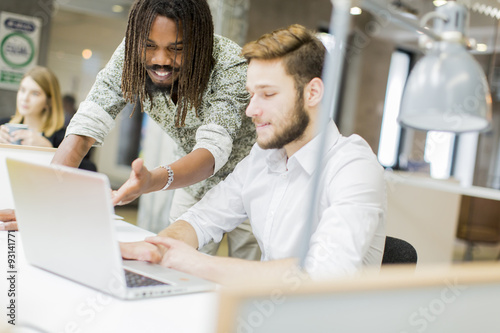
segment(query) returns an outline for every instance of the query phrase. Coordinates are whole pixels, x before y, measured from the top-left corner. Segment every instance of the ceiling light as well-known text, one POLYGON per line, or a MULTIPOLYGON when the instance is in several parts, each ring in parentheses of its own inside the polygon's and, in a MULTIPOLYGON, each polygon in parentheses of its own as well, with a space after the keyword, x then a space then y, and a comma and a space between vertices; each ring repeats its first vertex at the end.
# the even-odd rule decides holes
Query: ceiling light
POLYGON ((123 6, 119 5, 113 5, 112 7, 112 11, 115 13, 119 13, 123 12, 124 9, 123 6))
POLYGON ((476 50, 479 52, 485 52, 489 49, 488 48, 487 44, 481 43, 480 43, 476 45, 476 50))
POLYGON ((434 6, 439 7, 447 3, 447 0, 434 0, 433 2, 434 6))
POLYGON ((351 7, 350 12, 351 15, 360 15, 362 13, 362 9, 359 7, 351 7))
POLYGON ((459 133, 464 132, 484 130, 488 128, 492 117, 492 101, 487 80, 483 70, 471 54, 466 51, 464 33, 468 15, 467 7, 455 2, 447 2, 446 5, 436 8, 435 15, 434 30, 441 38, 433 44, 432 48, 415 66, 408 79, 402 101, 398 121, 404 126, 421 130, 446 131, 459 133))
POLYGON ((89 49, 84 49, 82 52, 82 57, 87 60, 91 58, 92 56, 92 51, 89 49))

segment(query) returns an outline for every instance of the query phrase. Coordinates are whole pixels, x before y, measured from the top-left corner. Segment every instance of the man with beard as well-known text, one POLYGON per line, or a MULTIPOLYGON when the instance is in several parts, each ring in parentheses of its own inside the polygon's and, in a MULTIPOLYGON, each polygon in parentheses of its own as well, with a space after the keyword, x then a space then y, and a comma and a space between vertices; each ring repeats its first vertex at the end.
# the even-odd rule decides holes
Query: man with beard
POLYGON ((365 266, 380 266, 384 247, 385 192, 383 170, 367 143, 359 136, 342 137, 332 120, 328 125, 326 148, 321 165, 315 164, 320 142, 316 130, 324 87, 321 77, 325 52, 325 48, 315 35, 300 25, 293 25, 285 29, 278 30, 244 46, 242 53, 249 62, 246 87, 251 97, 246 113, 256 125, 257 141, 250 153, 225 180, 209 191, 203 199, 157 236, 148 238, 143 242, 121 243, 122 257, 150 261, 220 283, 233 283, 242 279, 268 278, 287 279, 296 270, 303 242, 307 240, 309 247, 304 267, 307 278, 319 279, 357 272, 365 266), (196 250, 212 239, 218 242, 224 233, 235 228, 248 218, 251 222, 252 228, 262 250, 262 262, 229 258, 205 256, 196 250), (313 221, 307 219, 312 190, 318 192, 313 221), (313 174, 320 172, 320 188, 313 188, 313 174))
MULTIPOLYGON (((52 163, 73 166, 77 166, 93 144, 99 146, 114 125, 114 119, 127 103, 134 103, 150 116, 178 144, 177 161, 169 165, 164 165, 152 170, 146 168, 142 159, 133 161, 130 178, 119 190, 114 192, 113 204, 126 204, 144 193, 161 190, 176 189, 171 210, 171 219, 174 220, 204 195, 206 191, 226 177, 249 152, 255 140, 254 126, 243 114, 249 99, 245 86, 247 65, 237 44, 214 33, 211 12, 206 0, 137 0, 133 5, 129 14, 126 36, 106 66, 99 74, 89 94, 76 113, 66 131, 66 137, 55 154, 52 163)), ((247 221, 228 235, 229 251, 231 256, 259 260, 260 250, 247 221)), ((212 246, 205 251, 214 255, 218 247, 212 246)))

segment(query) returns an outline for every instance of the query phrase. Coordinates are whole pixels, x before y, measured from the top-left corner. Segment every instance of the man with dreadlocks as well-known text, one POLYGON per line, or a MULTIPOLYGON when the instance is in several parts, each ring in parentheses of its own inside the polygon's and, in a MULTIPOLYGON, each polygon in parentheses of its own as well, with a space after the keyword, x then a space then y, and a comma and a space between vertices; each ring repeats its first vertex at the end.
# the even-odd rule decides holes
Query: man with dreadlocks
MULTIPOLYGON (((141 158, 134 161, 130 178, 119 190, 114 192, 113 204, 125 204, 148 192, 170 189, 178 189, 174 196, 171 212, 171 220, 175 220, 183 211, 200 199, 206 191, 226 177, 238 162, 248 154, 255 139, 255 128, 244 113, 249 97, 245 87, 247 64, 240 54, 241 48, 232 41, 214 34, 212 17, 206 0, 137 0, 133 5, 129 14, 126 36, 106 66, 99 74, 89 94, 68 126, 65 139, 54 156, 53 163, 76 167, 92 145, 101 145, 105 137, 114 125, 114 119, 127 103, 137 103, 178 145, 178 161, 149 171, 141 158)), ((228 233, 230 255, 251 259, 260 259, 260 250, 248 224, 228 233)), ((217 250, 213 245, 210 254, 217 250)))

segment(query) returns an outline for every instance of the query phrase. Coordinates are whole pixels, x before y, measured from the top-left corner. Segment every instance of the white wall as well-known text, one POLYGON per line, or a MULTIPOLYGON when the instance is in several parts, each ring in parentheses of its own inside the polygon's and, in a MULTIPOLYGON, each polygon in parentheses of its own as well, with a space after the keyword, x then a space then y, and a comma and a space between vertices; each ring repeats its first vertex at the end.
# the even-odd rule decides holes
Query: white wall
POLYGON ((126 14, 121 18, 89 15, 58 9, 52 19, 48 60, 48 67, 53 70, 58 77, 61 85, 62 94, 70 93, 74 94, 78 104, 85 98, 92 85, 99 70, 103 68, 120 42, 124 38, 127 23, 126 14), (89 61, 82 58, 83 49, 91 49, 93 54, 89 61))
MULTIPOLYGON (((62 94, 72 94, 76 97, 77 106, 84 100, 93 84, 99 71, 105 66, 116 48, 125 36, 127 21, 127 13, 123 13, 123 18, 104 16, 99 16, 59 9, 53 15, 48 58, 48 66, 58 77, 61 87, 62 94), (92 57, 87 60, 83 59, 82 54, 83 49, 92 49, 92 57)), ((102 148, 98 148, 94 151, 93 158, 98 170, 108 175, 114 187, 121 185, 128 177, 130 168, 116 170, 116 167, 109 167, 117 153, 117 128, 115 128, 106 139, 102 148)))

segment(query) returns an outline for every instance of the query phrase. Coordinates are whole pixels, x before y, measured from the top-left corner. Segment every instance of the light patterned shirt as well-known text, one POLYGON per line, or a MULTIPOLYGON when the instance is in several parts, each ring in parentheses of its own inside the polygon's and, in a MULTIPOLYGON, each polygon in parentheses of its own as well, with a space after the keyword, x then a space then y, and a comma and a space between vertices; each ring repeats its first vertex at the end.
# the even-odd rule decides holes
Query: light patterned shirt
MULTIPOLYGON (((215 160, 214 175, 206 180, 188 187, 186 191, 198 199, 202 197, 206 191, 223 179, 233 170, 237 163, 248 154, 255 140, 255 128, 250 118, 245 116, 245 109, 249 101, 249 96, 245 88, 247 64, 240 54, 241 48, 235 43, 226 38, 214 35, 214 54, 215 62, 197 117, 194 109, 189 111, 185 120, 185 127, 175 128, 175 118, 177 107, 168 94, 158 92, 153 95, 152 101, 147 97, 143 104, 143 109, 178 145, 177 157, 179 158, 198 148, 205 148, 211 152, 215 160)), ((67 128, 66 135, 74 134, 95 138, 97 147, 101 145, 104 139, 114 125, 114 119, 126 105, 121 89, 121 82, 124 57, 125 41, 123 41, 116 50, 107 65, 98 75, 90 92, 67 128)))

